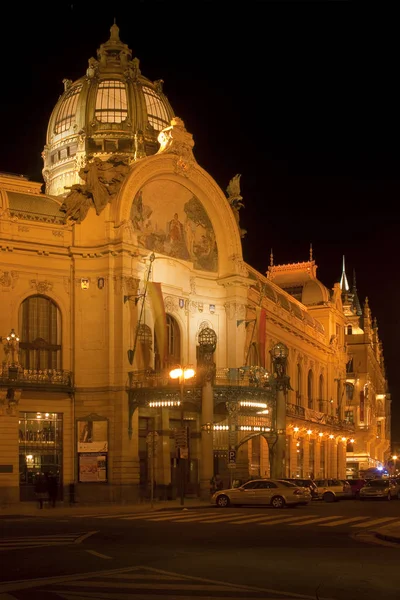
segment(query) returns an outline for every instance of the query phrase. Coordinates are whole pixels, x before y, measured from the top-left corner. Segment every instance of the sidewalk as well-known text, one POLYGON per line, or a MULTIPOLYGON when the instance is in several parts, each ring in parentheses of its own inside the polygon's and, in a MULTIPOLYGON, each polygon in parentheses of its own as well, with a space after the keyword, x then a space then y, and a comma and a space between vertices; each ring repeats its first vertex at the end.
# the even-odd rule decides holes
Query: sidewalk
POLYGON ((77 503, 72 505, 60 502, 53 508, 47 505, 40 509, 35 501, 31 502, 22 502, 18 504, 0 507, 0 518, 28 516, 43 517, 61 517, 75 515, 87 515, 108 514, 113 515, 156 511, 202 509, 213 508, 210 502, 196 498, 186 498, 182 507, 180 499, 163 501, 154 501, 152 506, 150 501, 143 502, 132 504, 112 503, 90 504, 82 504, 77 503))
POLYGON ((374 531, 374 535, 379 539, 395 543, 400 544, 400 519, 397 525, 390 525, 384 526, 374 531))

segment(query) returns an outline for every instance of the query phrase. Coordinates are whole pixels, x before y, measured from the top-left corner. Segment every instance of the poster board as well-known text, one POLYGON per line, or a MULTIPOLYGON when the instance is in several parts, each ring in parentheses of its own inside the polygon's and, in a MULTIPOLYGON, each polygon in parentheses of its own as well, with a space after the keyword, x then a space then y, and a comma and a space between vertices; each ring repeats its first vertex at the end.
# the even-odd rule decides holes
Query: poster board
POLYGON ((108 420, 96 415, 90 415, 87 417, 77 420, 77 453, 101 453, 108 452, 108 420))
POLYGON ((102 483, 107 482, 107 453, 81 453, 79 456, 78 468, 79 482, 83 482, 102 483))

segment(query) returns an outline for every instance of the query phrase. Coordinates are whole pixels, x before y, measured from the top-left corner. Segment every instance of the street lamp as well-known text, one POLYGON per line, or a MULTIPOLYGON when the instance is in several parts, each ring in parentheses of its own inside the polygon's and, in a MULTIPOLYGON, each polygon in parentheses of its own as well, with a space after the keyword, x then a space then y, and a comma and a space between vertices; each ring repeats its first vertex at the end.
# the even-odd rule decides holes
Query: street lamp
POLYGON ((180 503, 183 507, 185 494, 186 461, 189 456, 189 442, 187 430, 184 424, 184 410, 183 406, 184 398, 184 384, 187 379, 192 379, 195 375, 195 369, 191 366, 184 366, 178 365, 169 372, 169 377, 172 379, 178 379, 180 386, 180 410, 181 430, 178 437, 179 461, 180 489, 180 503))
POLYGON ((286 398, 288 390, 292 389, 290 385, 290 378, 286 373, 289 350, 287 346, 281 342, 277 342, 270 351, 273 364, 273 370, 275 393, 275 418, 276 440, 272 447, 271 453, 273 460, 271 466, 271 474, 276 480, 286 476, 286 463, 285 459, 286 443, 286 398))
POLYGON ((393 455, 392 457, 393 463, 393 474, 394 476, 396 472, 396 468, 397 460, 398 456, 397 455, 393 455))

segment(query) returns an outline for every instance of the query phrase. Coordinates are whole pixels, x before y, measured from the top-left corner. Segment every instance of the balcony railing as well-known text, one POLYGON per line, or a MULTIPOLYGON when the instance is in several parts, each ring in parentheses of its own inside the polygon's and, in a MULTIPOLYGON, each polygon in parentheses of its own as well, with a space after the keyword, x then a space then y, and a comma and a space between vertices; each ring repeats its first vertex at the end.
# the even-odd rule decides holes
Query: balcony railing
POLYGON ((329 415, 325 413, 306 408, 296 404, 286 404, 286 412, 287 416, 296 417, 313 423, 317 423, 321 425, 327 425, 335 428, 344 429, 351 431, 355 430, 354 424, 349 422, 340 420, 337 416, 329 415))
POLYGON ((28 387, 32 386, 37 387, 41 386, 52 387, 72 388, 72 374, 70 371, 54 369, 46 369, 40 370, 16 368, 5 366, 0 366, 0 386, 21 387, 28 387))

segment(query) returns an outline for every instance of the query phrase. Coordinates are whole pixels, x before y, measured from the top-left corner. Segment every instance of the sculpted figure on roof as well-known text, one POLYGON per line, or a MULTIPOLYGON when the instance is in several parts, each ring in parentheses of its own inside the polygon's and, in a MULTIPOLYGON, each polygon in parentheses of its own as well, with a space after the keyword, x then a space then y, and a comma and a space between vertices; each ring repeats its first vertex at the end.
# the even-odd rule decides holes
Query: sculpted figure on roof
POLYGON ((111 156, 106 162, 97 157, 90 161, 79 171, 79 176, 86 182, 83 184, 76 184, 67 189, 71 190, 65 199, 60 209, 69 218, 79 223, 85 218, 90 207, 94 207, 97 215, 101 214, 107 204, 116 196, 125 177, 129 170, 128 159, 123 158, 116 156, 111 156))

